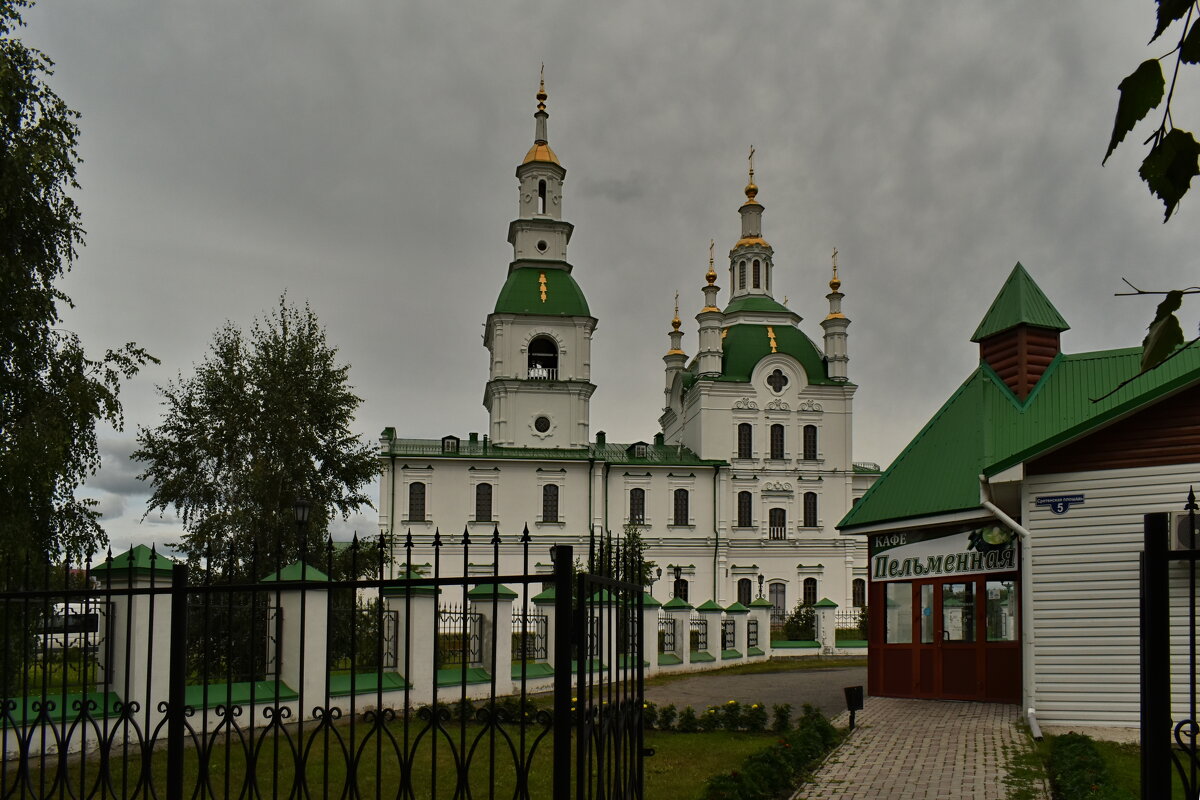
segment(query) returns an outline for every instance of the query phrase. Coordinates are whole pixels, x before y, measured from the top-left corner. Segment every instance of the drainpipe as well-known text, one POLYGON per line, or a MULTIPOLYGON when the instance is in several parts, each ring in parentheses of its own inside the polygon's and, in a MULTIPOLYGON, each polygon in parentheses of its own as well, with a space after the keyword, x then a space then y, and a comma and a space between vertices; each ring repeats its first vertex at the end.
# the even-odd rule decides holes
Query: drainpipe
MULTIPOLYGON (((390 463, 389 472, 390 491, 389 512, 389 535, 391 552, 389 554, 390 576, 395 579, 395 542, 394 540, 395 532, 395 464, 396 460, 394 454, 389 454, 390 463)), ((406 570, 411 570, 411 564, 406 566, 406 570)))
POLYGON ((1026 720, 1035 739, 1041 741, 1043 737, 1036 719, 1036 710, 1034 704, 1034 662, 1033 611, 1031 599, 1032 559, 1030 532, 991 501, 991 487, 986 476, 981 473, 979 477, 981 505, 1007 526, 1017 533, 1020 541, 1021 576, 1022 678, 1022 698, 1027 706, 1025 710, 1026 720))
POLYGON ((713 568, 713 586, 712 597, 715 603, 718 595, 719 532, 718 503, 718 482, 720 467, 714 467, 713 494, 713 521, 714 543, 713 568))

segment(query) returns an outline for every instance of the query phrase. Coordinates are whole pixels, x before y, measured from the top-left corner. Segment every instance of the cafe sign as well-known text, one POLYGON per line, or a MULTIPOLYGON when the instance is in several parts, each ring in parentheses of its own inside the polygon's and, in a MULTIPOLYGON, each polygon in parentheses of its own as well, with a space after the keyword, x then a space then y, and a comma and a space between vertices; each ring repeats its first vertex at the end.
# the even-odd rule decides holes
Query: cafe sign
POLYGON ((1016 571, 1016 537, 1010 529, 998 524, 948 534, 937 532, 910 532, 887 534, 870 537, 871 580, 877 582, 933 578, 981 573, 1006 572, 1016 571))

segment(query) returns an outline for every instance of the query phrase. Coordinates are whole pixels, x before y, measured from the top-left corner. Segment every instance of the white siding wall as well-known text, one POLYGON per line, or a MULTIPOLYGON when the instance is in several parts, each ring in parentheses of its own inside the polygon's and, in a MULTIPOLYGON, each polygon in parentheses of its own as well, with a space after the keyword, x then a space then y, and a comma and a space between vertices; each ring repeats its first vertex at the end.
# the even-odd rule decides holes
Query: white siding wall
MULTIPOLYGON (((1200 465, 1177 466, 1068 473, 1027 478, 1023 489, 1024 523, 1032 534, 1035 701, 1039 722, 1049 725, 1139 725, 1139 557, 1144 513, 1182 509, 1189 486, 1200 478, 1200 465), (1061 516, 1035 504, 1037 495, 1084 494, 1086 501, 1061 516)), ((1172 659, 1177 664, 1186 659, 1186 567, 1172 566, 1172 659)), ((1177 712, 1182 710, 1186 679, 1176 671, 1172 677, 1177 712)))

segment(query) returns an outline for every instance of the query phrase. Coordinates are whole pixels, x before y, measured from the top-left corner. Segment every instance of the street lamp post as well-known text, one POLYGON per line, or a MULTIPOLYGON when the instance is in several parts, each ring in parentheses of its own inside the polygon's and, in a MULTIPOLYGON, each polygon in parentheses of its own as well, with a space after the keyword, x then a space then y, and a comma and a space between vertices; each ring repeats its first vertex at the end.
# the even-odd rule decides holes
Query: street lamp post
POLYGON ((304 562, 307 558, 305 533, 311 509, 311 505, 307 500, 297 497, 294 502, 293 508, 294 516, 297 526, 298 538, 297 542, 300 559, 304 562))

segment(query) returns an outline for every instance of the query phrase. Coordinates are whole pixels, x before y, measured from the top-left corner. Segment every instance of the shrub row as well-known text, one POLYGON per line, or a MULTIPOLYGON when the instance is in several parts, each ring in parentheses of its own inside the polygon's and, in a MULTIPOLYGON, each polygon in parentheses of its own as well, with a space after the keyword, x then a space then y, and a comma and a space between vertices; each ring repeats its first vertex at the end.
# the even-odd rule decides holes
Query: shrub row
POLYGON ((748 756, 738 770, 711 777, 706 784, 700 800, 773 800, 789 797, 807 773, 839 742, 841 735, 826 718, 807 703, 795 729, 783 733, 777 741, 766 749, 748 756))
POLYGON ((1054 800, 1124 800, 1128 795, 1116 787, 1112 781, 1105 762, 1091 737, 1071 732, 1054 738, 1047 759, 1047 773, 1054 800))
MULTIPOLYGON (((684 733, 707 732, 722 730, 731 732, 744 731, 755 733, 767 731, 768 725, 768 713, 765 705, 759 703, 744 705, 733 699, 724 704, 710 707, 698 714, 692 706, 685 706, 681 713, 673 704, 658 707, 648 702, 643 704, 643 725, 647 728, 684 733)), ((791 706, 787 703, 773 706, 773 718, 770 722, 772 731, 781 732, 789 730, 791 726, 791 706)))

